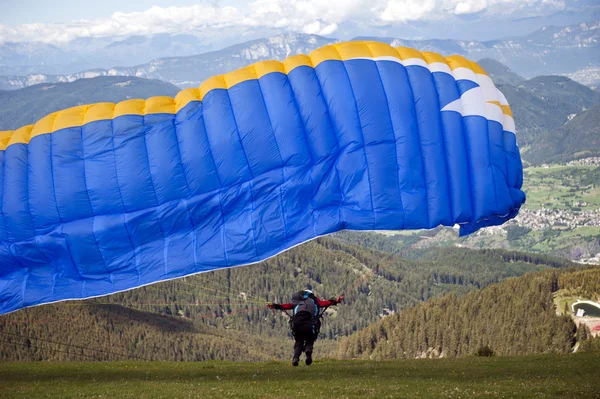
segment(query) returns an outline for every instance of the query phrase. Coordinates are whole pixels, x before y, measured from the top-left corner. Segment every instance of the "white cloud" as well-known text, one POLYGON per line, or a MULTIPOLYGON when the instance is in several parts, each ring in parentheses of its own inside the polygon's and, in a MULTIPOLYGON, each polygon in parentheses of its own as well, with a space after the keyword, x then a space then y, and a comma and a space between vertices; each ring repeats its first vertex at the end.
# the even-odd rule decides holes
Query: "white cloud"
POLYGON ((389 0, 386 7, 380 16, 383 21, 397 21, 402 22, 407 21, 424 19, 428 16, 432 15, 436 8, 438 2, 435 0, 404 0, 400 1, 396 0, 389 0))
MULTIPOLYGON (((272 28, 281 28, 285 21, 285 28, 307 33, 325 35, 333 33, 337 28, 339 23, 348 20, 362 19, 371 12, 369 6, 365 6, 366 1, 356 0, 258 0, 248 5, 247 15, 243 22, 252 26, 262 26, 272 28)), ((377 0, 372 2, 377 4, 377 0)))
POLYGON ((487 1, 483 0, 479 1, 461 1, 457 3, 454 9, 454 14, 458 15, 465 14, 469 14, 477 12, 484 10, 487 6, 487 1))
POLYGON ((565 2, 561 0, 467 0, 469 1, 462 0, 460 1, 448 1, 448 3, 454 3, 454 14, 456 15, 477 13, 485 10, 487 13, 495 15, 507 15, 521 12, 528 14, 522 16, 539 15, 544 15, 551 12, 564 9, 566 6, 565 2))
POLYGON ((333 23, 326 25, 318 21, 313 22, 308 24, 304 26, 303 32, 307 34, 328 35, 336 31, 338 27, 337 23, 333 23))
POLYGON ((144 35, 157 33, 191 31, 199 29, 207 29, 239 25, 242 23, 242 16, 239 10, 233 7, 224 7, 218 8, 202 5, 195 5, 188 7, 171 7, 163 8, 155 6, 145 11, 129 13, 116 12, 106 19, 86 20, 75 21, 67 24, 26 24, 13 26, 5 25, 0 25, 0 42, 13 41, 21 42, 26 41, 40 41, 50 43, 62 43, 76 38, 130 35, 144 35))
POLYGON ((442 20, 453 16, 483 12, 492 15, 501 15, 528 10, 528 15, 541 15, 565 7, 565 2, 560 0, 256 0, 244 7, 220 6, 217 1, 212 5, 197 5, 186 7, 153 7, 145 11, 128 13, 116 12, 109 18, 77 21, 67 24, 52 24, 0 25, 0 42, 15 41, 23 42, 36 41, 60 44, 76 38, 139 35, 186 32, 210 35, 212 30, 231 28, 272 28, 324 35, 333 34, 343 22, 352 22, 374 26, 390 23, 400 23, 423 20, 442 20))

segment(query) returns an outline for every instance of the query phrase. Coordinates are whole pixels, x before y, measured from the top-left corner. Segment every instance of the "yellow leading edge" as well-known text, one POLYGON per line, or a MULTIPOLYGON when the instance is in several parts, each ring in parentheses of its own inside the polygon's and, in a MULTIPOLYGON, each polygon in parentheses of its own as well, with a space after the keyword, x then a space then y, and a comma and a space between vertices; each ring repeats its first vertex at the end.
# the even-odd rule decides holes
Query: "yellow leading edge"
MULTIPOLYGON (((439 63, 445 64, 452 70, 460 68, 471 69, 475 74, 486 75, 488 74, 476 63, 457 55, 446 57, 436 53, 419 51, 411 48, 401 47, 396 48, 380 42, 357 41, 332 44, 315 50, 309 55, 298 55, 290 57, 282 62, 272 60, 259 62, 225 74, 211 77, 201 84, 199 88, 184 89, 173 98, 166 96, 128 100, 117 103, 99 103, 68 108, 48 115, 33 125, 25 126, 13 131, 0 131, 0 150, 4 150, 10 145, 20 143, 26 144, 35 136, 52 133, 67 128, 78 127, 94 121, 107 120, 126 115, 174 114, 193 101, 201 101, 208 92, 217 89, 228 89, 242 82, 258 79, 270 73, 280 73, 287 74, 296 68, 303 66, 315 67, 324 61, 337 60, 343 61, 359 58, 393 57, 399 60, 418 59, 428 64, 439 63)), ((497 103, 505 114, 513 117, 509 106, 497 103)))

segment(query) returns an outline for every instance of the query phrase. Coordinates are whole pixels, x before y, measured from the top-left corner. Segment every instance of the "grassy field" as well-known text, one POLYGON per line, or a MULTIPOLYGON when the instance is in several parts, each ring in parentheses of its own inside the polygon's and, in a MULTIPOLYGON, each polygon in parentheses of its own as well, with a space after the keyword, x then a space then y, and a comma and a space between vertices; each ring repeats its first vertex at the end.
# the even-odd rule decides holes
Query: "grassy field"
POLYGON ((528 209, 550 208, 555 209, 572 209, 575 203, 583 203, 587 204, 578 207, 579 209, 586 210, 598 209, 600 205, 600 192, 597 167, 587 166, 566 166, 554 165, 549 167, 532 167, 524 169, 524 190, 527 194, 527 202, 525 206, 528 209))
POLYGON ((534 231, 527 236, 520 243, 521 247, 520 249, 545 253, 548 253, 556 250, 567 249, 573 246, 574 242, 582 242, 588 240, 592 240, 596 237, 600 236, 600 227, 585 226, 569 230, 563 230, 555 229, 550 232, 538 232, 534 231))
POLYGON ((572 313, 570 308, 572 303, 576 302, 580 297, 575 296, 571 295, 565 293, 565 290, 560 290, 554 293, 554 299, 553 299, 557 314, 564 314, 565 304, 568 309, 568 313, 572 313))
POLYGON ((597 377, 600 353, 582 353, 570 355, 544 355, 524 357, 515 357, 409 360, 377 362, 373 361, 317 361, 310 368, 303 365, 295 369, 286 363, 237 363, 217 362, 183 363, 140 362, 68 363, 0 363, 0 398, 11 398, 229 398, 468 398, 600 398, 600 384, 597 377))

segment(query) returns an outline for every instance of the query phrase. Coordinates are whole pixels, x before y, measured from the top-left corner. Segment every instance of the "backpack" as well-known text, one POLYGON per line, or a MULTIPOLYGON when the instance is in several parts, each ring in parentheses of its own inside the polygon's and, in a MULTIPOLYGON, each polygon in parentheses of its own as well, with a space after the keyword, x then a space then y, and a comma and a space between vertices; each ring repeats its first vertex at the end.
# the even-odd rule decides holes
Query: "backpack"
POLYGON ((316 297, 310 292, 304 291, 300 291, 292 295, 291 302, 294 306, 293 313, 294 316, 301 312, 307 312, 317 318, 319 314, 319 309, 314 299, 316 297))
POLYGON ((319 308, 314 298, 316 297, 311 292, 301 291, 292 295, 291 302, 294 306, 293 315, 290 319, 290 326, 292 333, 299 332, 299 329, 308 330, 303 332, 312 331, 313 334, 318 335, 320 328, 320 319, 319 308))

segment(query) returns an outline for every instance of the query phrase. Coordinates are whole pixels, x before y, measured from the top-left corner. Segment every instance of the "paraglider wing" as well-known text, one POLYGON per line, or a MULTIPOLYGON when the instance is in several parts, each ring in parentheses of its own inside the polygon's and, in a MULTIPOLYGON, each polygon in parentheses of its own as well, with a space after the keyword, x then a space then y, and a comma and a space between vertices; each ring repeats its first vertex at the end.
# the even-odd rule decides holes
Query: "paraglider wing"
POLYGON ((341 230, 419 229, 460 224, 464 234, 514 218, 525 199, 522 189, 522 168, 513 118, 506 100, 479 66, 461 57, 448 57, 372 42, 352 42, 332 45, 279 62, 263 62, 207 80, 200 88, 184 90, 174 99, 165 97, 81 106, 51 114, 33 125, 0 135, 0 313, 54 301, 94 297, 196 273, 257 262, 313 238, 341 230))

